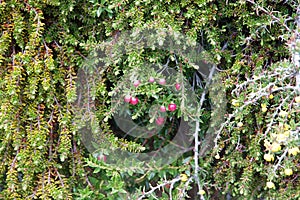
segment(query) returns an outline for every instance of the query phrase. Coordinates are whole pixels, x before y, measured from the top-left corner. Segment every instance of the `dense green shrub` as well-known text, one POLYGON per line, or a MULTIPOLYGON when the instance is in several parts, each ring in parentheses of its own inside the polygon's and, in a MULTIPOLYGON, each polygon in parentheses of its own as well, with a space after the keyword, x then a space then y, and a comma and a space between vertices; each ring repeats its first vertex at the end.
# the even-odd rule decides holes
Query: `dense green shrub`
MULTIPOLYGON (((201 193, 202 198, 221 199, 227 194, 239 199, 299 199, 299 126, 299 90, 296 86, 296 75, 300 69, 291 56, 296 53, 288 47, 295 43, 297 28, 295 21, 300 6, 294 1, 241 0, 237 1, 149 1, 94 0, 86 1, 52 1, 13 0, 0 2, 1 35, 0 40, 0 153, 2 161, 0 165, 0 199, 24 199, 28 198, 51 199, 140 199, 144 197, 150 199, 184 199, 188 195, 194 198, 201 193), (199 101, 196 105, 203 105, 201 110, 186 109, 180 107, 181 101, 175 101, 176 92, 164 86, 143 84, 136 90, 142 103, 129 107, 135 122, 146 124, 155 118, 147 117, 153 104, 170 103, 174 100, 177 104, 177 112, 167 114, 168 122, 158 135, 149 140, 128 136, 113 123, 114 108, 111 103, 116 89, 122 86, 121 96, 135 88, 117 84, 128 77, 138 77, 145 84, 150 73, 156 80, 164 75, 153 70, 145 71, 144 61, 162 65, 168 62, 170 67, 177 71, 178 78, 192 84, 194 79, 198 81, 193 91, 200 100, 206 79, 195 73, 197 67, 176 52, 140 47, 139 51, 130 46, 125 53, 116 49, 122 41, 120 37, 130 30, 143 31, 149 29, 164 30, 185 35, 187 41, 182 46, 196 42, 202 46, 203 58, 216 66, 228 103, 224 123, 210 135, 205 133, 212 118, 211 111, 212 96, 203 102, 199 101), (200 144, 196 142, 191 150, 169 165, 157 168, 148 168, 138 163, 125 163, 114 165, 104 161, 114 159, 109 150, 119 147, 131 152, 159 149, 175 135, 185 115, 193 119, 186 122, 199 136, 200 144), (91 67, 103 62, 94 51, 103 53, 109 57, 112 49, 121 55, 114 55, 117 60, 105 60, 105 64, 99 73, 97 81, 91 91, 95 95, 94 116, 84 116, 92 121, 92 129, 100 127, 103 132, 96 132, 96 143, 93 147, 98 152, 92 152, 80 133, 81 124, 76 113, 86 112, 87 106, 79 106, 81 94, 77 92, 81 86, 80 71, 95 73, 91 67)), ((161 35, 162 44, 166 43, 166 35, 161 35)), ((188 98, 184 92, 180 99, 188 98)))

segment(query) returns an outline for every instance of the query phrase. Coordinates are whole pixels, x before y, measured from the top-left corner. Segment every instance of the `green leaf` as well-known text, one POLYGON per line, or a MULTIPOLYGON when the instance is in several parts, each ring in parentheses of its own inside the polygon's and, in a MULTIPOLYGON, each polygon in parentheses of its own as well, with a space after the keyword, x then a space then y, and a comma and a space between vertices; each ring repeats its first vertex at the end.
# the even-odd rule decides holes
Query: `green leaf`
POLYGON ((98 167, 97 166, 93 172, 95 174, 100 172, 101 168, 98 167))
POLYGON ((101 7, 100 6, 97 10, 97 17, 100 17, 103 11, 103 8, 101 7))

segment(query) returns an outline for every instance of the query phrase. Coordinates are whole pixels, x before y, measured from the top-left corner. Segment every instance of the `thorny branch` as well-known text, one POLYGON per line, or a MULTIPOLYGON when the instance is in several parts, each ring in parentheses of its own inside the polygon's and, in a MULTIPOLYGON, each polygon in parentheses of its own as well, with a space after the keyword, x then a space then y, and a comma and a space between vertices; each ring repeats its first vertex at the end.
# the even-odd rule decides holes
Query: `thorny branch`
POLYGON ((165 186, 170 184, 171 185, 173 184, 174 186, 175 183, 180 181, 180 177, 178 177, 172 180, 168 181, 167 181, 154 187, 151 187, 151 190, 147 191, 149 192, 144 192, 143 195, 142 195, 137 199, 140 200, 141 200, 146 197, 150 195, 157 190, 165 186))
POLYGON ((287 31, 291 33, 292 32, 290 28, 284 23, 282 23, 280 19, 275 16, 272 12, 273 11, 269 11, 264 8, 260 6, 252 0, 245 0, 248 2, 256 6, 256 8, 270 16, 273 20, 283 26, 287 31))
POLYGON ((298 6, 297 11, 297 15, 296 22, 297 26, 296 28, 295 35, 296 37, 294 42, 291 46, 291 48, 293 56, 293 61, 296 67, 297 66, 298 68, 298 72, 296 76, 296 86, 298 90, 299 94, 300 92, 300 32, 299 34, 300 28, 300 6, 298 6))
MULTIPOLYGON (((198 172, 199 174, 199 160, 198 162, 199 154, 199 147, 200 145, 198 133, 200 132, 200 124, 198 120, 196 122, 196 128, 194 134, 194 138, 195 144, 194 153, 195 169, 194 176, 195 180, 197 183, 198 187, 198 191, 200 191, 202 186, 200 184, 199 177, 198 172)), ((203 104, 205 100, 205 96, 211 82, 216 69, 216 65, 213 65, 211 69, 210 70, 209 76, 208 76, 204 91, 202 93, 200 101, 200 104, 198 108, 198 113, 199 113, 203 104)))
MULTIPOLYGON (((242 110, 248 106, 255 103, 256 102, 263 97, 269 95, 269 93, 268 91, 264 91, 260 90, 258 93, 254 93, 257 95, 252 95, 256 97, 251 100, 247 100, 249 101, 244 102, 244 104, 233 112, 233 113, 229 115, 226 121, 222 124, 220 128, 216 133, 216 137, 214 143, 215 141, 215 147, 213 148, 217 149, 218 147, 218 140, 219 140, 221 136, 220 135, 222 131, 225 127, 225 126, 229 124, 232 119, 242 110)), ((271 91, 273 92, 290 90, 295 91, 296 89, 296 87, 288 85, 288 86, 283 87, 279 87, 271 91)))

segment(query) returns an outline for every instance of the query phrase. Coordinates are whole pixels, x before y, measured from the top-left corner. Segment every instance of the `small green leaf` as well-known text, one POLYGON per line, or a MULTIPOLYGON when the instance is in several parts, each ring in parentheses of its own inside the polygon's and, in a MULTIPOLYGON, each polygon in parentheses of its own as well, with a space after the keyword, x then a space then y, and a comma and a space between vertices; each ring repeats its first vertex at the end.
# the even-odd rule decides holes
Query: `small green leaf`
POLYGON ((97 17, 100 17, 103 11, 103 8, 101 7, 100 6, 97 10, 97 17))
POLYGON ((96 167, 93 173, 95 173, 95 174, 100 172, 101 168, 97 167, 97 169, 96 167))

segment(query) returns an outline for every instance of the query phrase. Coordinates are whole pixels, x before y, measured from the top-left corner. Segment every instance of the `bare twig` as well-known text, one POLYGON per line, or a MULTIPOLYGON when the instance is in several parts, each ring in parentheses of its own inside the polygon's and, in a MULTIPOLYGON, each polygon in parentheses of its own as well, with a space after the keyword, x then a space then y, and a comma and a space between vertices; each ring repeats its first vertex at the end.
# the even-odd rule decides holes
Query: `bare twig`
MULTIPOLYGON (((198 134, 200 130, 200 124, 198 120, 196 122, 196 128, 194 134, 194 139, 195 143, 194 150, 194 155, 195 169, 194 176, 195 180, 197 183, 198 187, 198 191, 202 190, 201 189, 198 172, 199 172, 199 159, 198 161, 199 155, 199 148, 200 144, 199 140, 199 136, 198 134)), ((207 80, 204 91, 202 93, 200 101, 200 104, 198 108, 198 113, 200 113, 202 105, 203 105, 205 98, 206 93, 213 78, 214 73, 216 69, 216 65, 213 65, 213 66, 210 71, 210 73, 207 80)))
POLYGON ((300 68, 299 70, 300 64, 300 32, 299 34, 300 28, 300 7, 298 6, 297 10, 297 14, 296 23, 297 25, 295 33, 295 39, 294 44, 291 45, 292 52, 293 58, 293 63, 294 63, 297 68, 298 66, 298 72, 296 76, 296 86, 299 93, 300 93, 300 68))
MULTIPOLYGON (((266 96, 270 93, 266 91, 264 92, 262 92, 261 90, 254 94, 253 96, 254 98, 247 101, 240 107, 236 109, 235 110, 233 113, 228 116, 227 120, 223 123, 222 124, 220 128, 216 133, 216 137, 214 143, 215 141, 215 147, 217 150, 218 144, 218 140, 219 140, 221 136, 220 135, 222 131, 225 127, 227 125, 228 125, 233 118, 246 107, 252 104, 254 104, 260 99, 264 96, 266 96)), ((292 90, 293 92, 296 88, 293 86, 288 86, 290 85, 283 87, 279 87, 273 90, 273 92, 280 91, 292 90)))
POLYGON ((272 128, 276 115, 278 115, 279 111, 280 111, 284 104, 290 97, 293 93, 289 93, 291 94, 287 95, 286 99, 285 97, 284 99, 276 109, 275 112, 274 112, 270 122, 267 124, 267 128, 264 134, 265 136, 269 133, 272 128))
POLYGON ((280 19, 276 17, 273 13, 273 11, 269 11, 264 8, 260 6, 252 0, 245 0, 248 2, 256 6, 256 8, 268 15, 276 22, 283 26, 287 31, 291 33, 292 32, 290 28, 284 23, 282 23, 280 19))
POLYGON ((144 192, 143 195, 142 195, 137 199, 140 200, 141 200, 146 197, 150 195, 157 190, 165 186, 170 184, 171 185, 173 184, 174 186, 175 183, 180 181, 180 177, 178 177, 172 180, 168 181, 167 181, 154 187, 151 187, 151 190, 147 191, 149 192, 144 192))
POLYGON ((287 147, 284 152, 279 158, 277 163, 274 167, 274 171, 273 169, 274 174, 275 174, 282 161, 286 156, 287 153, 289 149, 287 147))

